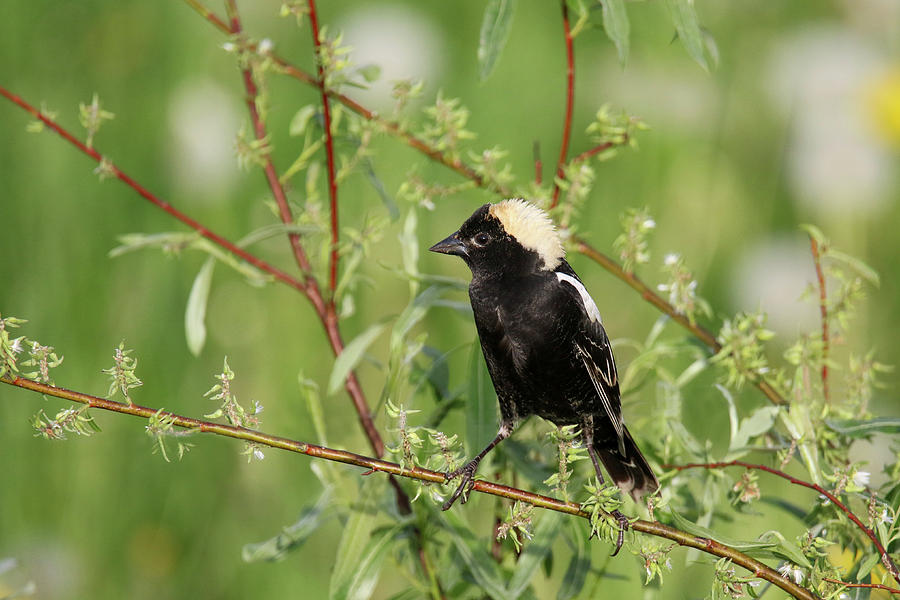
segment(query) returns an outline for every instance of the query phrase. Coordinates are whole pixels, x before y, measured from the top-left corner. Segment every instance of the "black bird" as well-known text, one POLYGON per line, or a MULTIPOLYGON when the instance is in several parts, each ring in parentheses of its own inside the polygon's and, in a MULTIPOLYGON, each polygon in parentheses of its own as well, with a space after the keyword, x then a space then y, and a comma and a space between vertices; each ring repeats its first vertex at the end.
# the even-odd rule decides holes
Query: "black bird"
MULTIPOLYGON (((501 416, 500 428, 494 440, 469 463, 446 475, 448 481, 462 475, 462 482, 442 508, 447 511, 471 483, 479 463, 492 448, 510 435, 518 423, 533 413, 558 425, 578 425, 599 480, 602 484, 601 461, 613 481, 636 500, 657 490, 660 484, 623 423, 616 363, 596 305, 566 259, 561 240, 549 216, 537 207, 517 198, 482 206, 454 233, 429 250, 462 257, 472 272, 469 294, 482 350, 499 401, 501 416)), ((622 525, 619 543, 627 522, 621 514, 615 515, 622 525)))

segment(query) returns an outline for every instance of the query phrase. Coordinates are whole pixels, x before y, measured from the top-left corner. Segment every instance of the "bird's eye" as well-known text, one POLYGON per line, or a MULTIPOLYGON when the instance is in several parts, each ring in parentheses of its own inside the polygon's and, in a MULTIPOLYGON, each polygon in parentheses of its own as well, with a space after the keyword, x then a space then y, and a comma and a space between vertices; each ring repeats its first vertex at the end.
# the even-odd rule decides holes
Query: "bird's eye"
POLYGON ((488 233, 482 232, 474 236, 473 240, 476 245, 480 247, 486 246, 491 240, 491 236, 488 233))

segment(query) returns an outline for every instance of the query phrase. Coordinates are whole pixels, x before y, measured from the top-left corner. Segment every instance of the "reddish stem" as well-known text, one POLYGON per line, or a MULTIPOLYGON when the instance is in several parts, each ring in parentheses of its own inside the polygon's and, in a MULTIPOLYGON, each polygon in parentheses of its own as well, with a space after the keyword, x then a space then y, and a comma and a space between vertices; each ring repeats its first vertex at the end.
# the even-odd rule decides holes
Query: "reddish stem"
POLYGON ((825 581, 850 588, 859 588, 880 589, 896 595, 900 595, 900 589, 894 588, 880 584, 850 583, 836 579, 825 577, 821 578, 825 581))
POLYGON ((339 234, 338 229, 338 209, 337 186, 331 122, 330 105, 325 83, 325 67, 322 60, 317 11, 314 0, 308 0, 309 15, 316 57, 318 77, 317 85, 320 89, 323 108, 323 116, 325 135, 325 144, 327 163, 330 206, 331 228, 331 245, 329 277, 329 288, 332 294, 329 304, 333 313, 334 295, 337 284, 339 234))
POLYGON ((153 194, 99 153, 96 149, 88 147, 69 132, 23 99, 0 86, 0 95, 17 105, 97 163, 103 162, 105 170, 131 188, 142 197, 194 231, 261 270, 271 275, 277 280, 309 296, 308 291, 303 283, 217 234, 153 194))
POLYGON ((665 469, 673 469, 679 471, 694 468, 714 469, 735 466, 740 466, 747 469, 760 470, 782 478, 793 484, 812 489, 825 497, 846 515, 872 542, 880 554, 884 565, 898 583, 900 583, 900 572, 885 548, 878 539, 874 531, 863 524, 857 516, 842 502, 833 494, 819 485, 799 479, 789 475, 783 471, 763 465, 736 460, 725 462, 699 463, 690 463, 682 465, 661 465, 665 469))
POLYGON ((809 235, 811 250, 817 277, 819 292, 819 301, 822 326, 822 341, 823 343, 821 377, 823 386, 823 394, 825 402, 829 403, 828 368, 827 361, 828 357, 830 341, 826 286, 826 282, 821 262, 820 249, 818 243, 814 237, 809 235))
MULTIPOLYGON (((561 0, 563 27, 564 27, 567 62, 567 85, 566 108, 559 159, 557 164, 556 175, 560 180, 563 176, 563 168, 567 157, 573 116, 575 75, 574 52, 574 41, 571 33, 567 3, 566 0, 561 0)), ((561 190, 557 182, 554 182, 553 195, 550 208, 554 208, 558 205, 561 190)))
POLYGON ((571 160, 572 163, 578 163, 586 160, 616 145, 621 145, 627 143, 628 139, 627 134, 620 144, 618 144, 608 141, 600 144, 578 155, 571 160))

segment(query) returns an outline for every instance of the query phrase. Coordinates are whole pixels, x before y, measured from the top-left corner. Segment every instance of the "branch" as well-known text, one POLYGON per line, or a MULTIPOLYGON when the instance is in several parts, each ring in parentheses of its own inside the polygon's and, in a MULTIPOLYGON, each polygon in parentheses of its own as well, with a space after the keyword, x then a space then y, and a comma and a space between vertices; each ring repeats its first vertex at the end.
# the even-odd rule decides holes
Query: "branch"
POLYGON ((822 325, 822 342, 823 342, 821 375, 823 387, 823 394, 826 405, 829 401, 828 372, 828 367, 827 362, 830 342, 826 287, 826 282, 822 267, 819 244, 811 233, 809 235, 811 250, 816 272, 819 290, 819 300, 822 325))
POLYGON ((574 53, 574 42, 570 27, 567 0, 561 0, 562 16, 565 38, 567 65, 566 107, 559 158, 557 164, 556 176, 550 208, 554 208, 558 205, 561 190, 557 181, 564 176, 563 167, 566 161, 572 125, 574 102, 574 78, 575 74, 574 53))
POLYGON ((681 465, 661 465, 666 469, 674 469, 678 471, 694 468, 700 468, 711 469, 738 466, 753 470, 760 470, 782 478, 793 484, 812 489, 825 497, 847 516, 872 542, 881 556, 882 563, 898 583, 900 583, 900 571, 887 551, 878 539, 876 533, 865 525, 861 521, 837 496, 817 484, 798 479, 778 469, 759 464, 749 463, 742 461, 736 461, 705 463, 692 463, 681 465))
MULTIPOLYGON (((419 467, 405 468, 391 462, 281 437, 253 430, 188 417, 135 404, 125 404, 19 377, 0 377, 2 383, 86 405, 90 407, 147 419, 160 413, 177 426, 190 431, 219 435, 270 447, 351 465, 410 479, 431 483, 445 484, 445 474, 419 467)), ((768 566, 730 547, 710 539, 699 537, 658 522, 639 519, 629 524, 633 530, 673 541, 682 546, 695 548, 711 555, 726 558, 747 570, 757 577, 768 581, 796 598, 803 600, 819 600, 814 593, 800 586, 768 566)), ((537 507, 587 519, 591 516, 577 504, 484 480, 476 480, 472 489, 477 492, 527 503, 537 507)))
MULTIPOLYGON (((284 190, 280 182, 271 157, 270 149, 266 148, 263 166, 264 173, 273 196, 279 209, 281 221, 285 224, 292 224, 294 220, 291 209, 284 190)), ((260 115, 258 104, 258 89, 254 81, 250 67, 248 66, 241 70, 246 96, 245 100, 248 107, 255 137, 257 141, 264 142, 267 137, 266 127, 260 115)), ((309 289, 308 295, 313 302, 317 312, 322 314, 324 309, 316 280, 312 275, 311 267, 304 249, 301 244, 299 234, 290 232, 288 236, 298 265, 304 275, 306 284, 309 289)), ((231 0, 227 4, 231 25, 231 34, 238 35, 243 32, 235 1, 231 0)))
POLYGON ((330 256, 329 270, 330 274, 329 287, 333 296, 329 302, 333 311, 334 299, 333 295, 337 287, 338 251, 338 221, 337 182, 336 178, 330 108, 326 84, 325 67, 321 49, 321 41, 319 35, 318 17, 314 0, 307 0, 318 74, 317 86, 321 91, 324 127, 329 189, 332 245, 330 256))
POLYGON ((900 595, 900 589, 892 588, 884 585, 878 584, 850 583, 836 579, 825 577, 821 578, 825 581, 849 588, 857 588, 878 589, 883 590, 896 595, 900 595))

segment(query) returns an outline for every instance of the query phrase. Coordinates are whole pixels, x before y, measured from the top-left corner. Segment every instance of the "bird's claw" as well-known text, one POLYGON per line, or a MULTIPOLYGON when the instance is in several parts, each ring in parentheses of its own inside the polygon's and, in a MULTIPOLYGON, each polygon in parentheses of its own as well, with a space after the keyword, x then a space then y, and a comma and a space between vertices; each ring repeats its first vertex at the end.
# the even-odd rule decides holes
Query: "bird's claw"
POLYGON ((624 542, 624 534, 629 525, 628 518, 618 510, 614 510, 611 514, 617 521, 619 525, 615 551, 609 556, 614 557, 618 554, 622 547, 624 542))
POLYGON ((442 506, 443 511, 449 510, 456 501, 462 496, 462 503, 465 504, 468 499, 468 494, 474 486, 474 473, 477 466, 470 463, 460 468, 445 474, 445 482, 448 482, 462 475, 462 479, 459 485, 451 496, 442 506))

